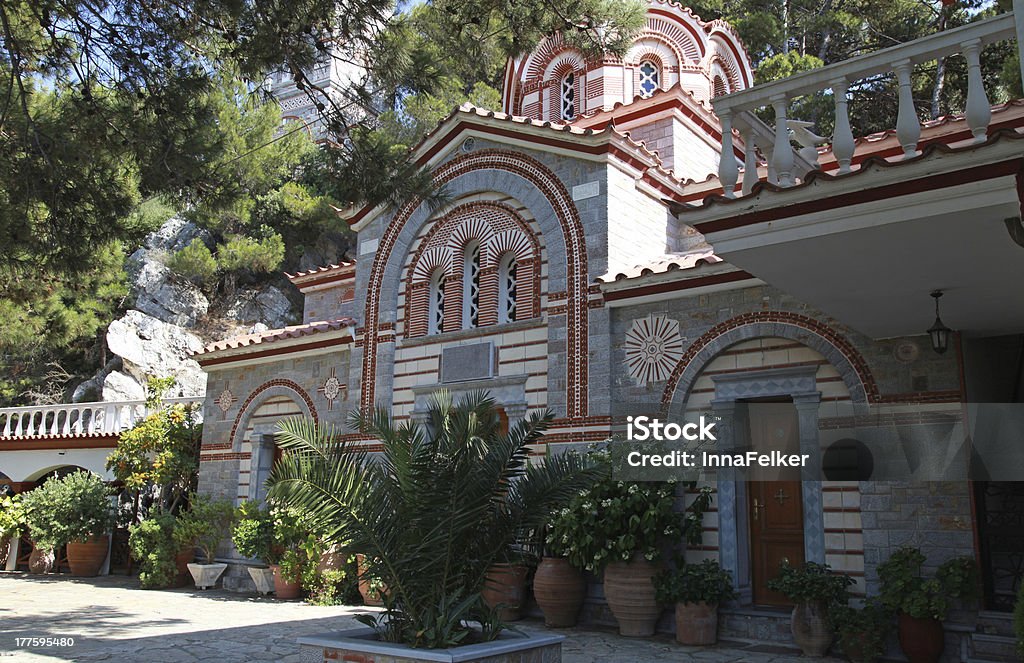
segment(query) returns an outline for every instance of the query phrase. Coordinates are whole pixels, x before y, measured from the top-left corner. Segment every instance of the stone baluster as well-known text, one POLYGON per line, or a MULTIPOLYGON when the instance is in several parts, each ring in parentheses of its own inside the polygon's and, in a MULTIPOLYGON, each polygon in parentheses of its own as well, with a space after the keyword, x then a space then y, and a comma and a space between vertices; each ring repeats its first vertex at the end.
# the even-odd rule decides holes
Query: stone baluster
POLYGON ((5 416, 3 430, 0 436, 6 437, 10 437, 12 414, 8 412, 0 416, 5 416))
POLYGON ((753 187, 759 180, 756 151, 757 147, 753 131, 749 126, 744 126, 741 133, 744 144, 745 153, 744 164, 744 173, 742 183, 742 194, 746 195, 750 193, 753 187))
POLYGON ((892 64, 897 76, 899 87, 899 104, 896 129, 897 138, 904 151, 904 159, 910 158, 917 155, 917 146, 921 132, 920 122, 914 105, 911 76, 913 68, 912 62, 908 59, 892 64))
POLYGON ((848 81, 844 78, 833 80, 831 84, 835 100, 835 125, 832 144, 832 151, 838 163, 840 174, 850 172, 852 159, 855 151, 855 140, 850 126, 847 95, 848 89, 848 81))
POLYGON ((723 111, 719 116, 722 129, 722 143, 719 167, 719 178, 723 188, 723 195, 730 199, 735 197, 735 186, 738 180, 738 168, 735 157, 732 130, 732 121, 731 112, 723 111))
POLYGON ((987 138, 987 130, 991 117, 991 107, 985 90, 981 72, 980 59, 981 43, 979 38, 960 44, 968 65, 968 91, 965 111, 966 119, 976 142, 984 142, 987 138))
POLYGON ((17 423, 13 434, 15 437, 19 437, 23 435, 23 425, 25 413, 23 411, 17 413, 17 423))
POLYGON ((793 174, 794 158, 793 151, 790 141, 787 115, 788 111, 788 99, 783 95, 777 95, 770 99, 776 115, 776 134, 772 160, 778 179, 779 186, 793 186, 793 174))
POLYGON ((53 410, 49 412, 52 418, 51 418, 49 434, 55 436, 59 434, 60 417, 61 413, 67 416, 67 410, 53 410))

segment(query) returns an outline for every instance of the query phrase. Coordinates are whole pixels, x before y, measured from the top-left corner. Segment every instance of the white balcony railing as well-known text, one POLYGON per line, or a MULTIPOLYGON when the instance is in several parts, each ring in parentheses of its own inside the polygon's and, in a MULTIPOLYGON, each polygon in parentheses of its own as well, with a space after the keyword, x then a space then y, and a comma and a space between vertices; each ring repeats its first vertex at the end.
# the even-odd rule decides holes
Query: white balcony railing
MULTIPOLYGON (((903 158, 915 157, 921 132, 921 125, 913 103, 911 77, 914 65, 961 53, 966 59, 968 67, 968 91, 965 111, 966 121, 977 142, 984 142, 991 117, 990 103, 984 88, 980 65, 980 53, 983 46, 1017 37, 1018 30, 1024 31, 1024 0, 1014 0, 1015 12, 1004 14, 769 83, 715 98, 712 103, 723 127, 722 155, 732 154, 734 149, 733 128, 738 129, 743 140, 745 152, 742 193, 747 194, 758 180, 756 147, 759 143, 768 161, 769 180, 780 186, 793 186, 796 175, 794 165, 800 162, 790 142, 789 103, 795 98, 831 89, 835 100, 835 127, 831 145, 841 173, 850 172, 855 149, 855 141, 849 119, 847 95, 850 83, 894 72, 899 85, 899 104, 895 134, 904 152, 903 158), (757 134, 758 121, 751 112, 769 105, 774 109, 776 120, 773 141, 757 134)), ((739 166, 736 159, 724 158, 720 160, 719 175, 725 197, 735 197, 735 188, 739 178, 739 166)))
MULTIPOLYGON (((0 439, 10 439, 41 436, 56 437, 78 435, 115 435, 131 428, 148 414, 144 399, 114 402, 96 402, 24 407, 0 408, 0 439)), ((166 404, 202 404, 203 397, 165 398, 166 404)))

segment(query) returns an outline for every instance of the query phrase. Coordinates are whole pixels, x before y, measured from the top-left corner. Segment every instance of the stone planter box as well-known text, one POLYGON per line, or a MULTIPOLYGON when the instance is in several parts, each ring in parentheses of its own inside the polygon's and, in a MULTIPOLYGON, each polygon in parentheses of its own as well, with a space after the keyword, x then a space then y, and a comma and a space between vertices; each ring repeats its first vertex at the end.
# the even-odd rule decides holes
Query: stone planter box
POLYGON ((274 574, 273 569, 262 567, 247 567, 248 573, 255 584, 257 593, 263 595, 267 595, 274 591, 274 574))
POLYGON ((299 638, 302 663, 334 663, 338 661, 357 661, 364 663, 561 663, 561 644, 565 637, 560 635, 544 633, 521 635, 506 631, 495 641, 446 649, 416 649, 401 645, 379 642, 375 631, 367 627, 299 638))

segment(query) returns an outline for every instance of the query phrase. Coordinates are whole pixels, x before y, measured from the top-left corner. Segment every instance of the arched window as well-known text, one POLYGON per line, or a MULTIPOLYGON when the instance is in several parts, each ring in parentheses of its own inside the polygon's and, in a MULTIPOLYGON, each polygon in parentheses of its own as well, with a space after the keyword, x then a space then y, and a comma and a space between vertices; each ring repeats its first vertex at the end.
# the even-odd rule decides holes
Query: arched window
POLYGON ((442 269, 437 269, 431 279, 429 289, 428 322, 428 334, 438 334, 444 332, 444 317, 446 276, 442 269))
POLYGON ((653 95, 660 87, 660 70, 651 60, 646 60, 640 63, 639 72, 639 81, 640 97, 647 98, 653 95))
POLYGON ((713 96, 717 97, 729 94, 728 85, 723 77, 719 76, 715 76, 713 82, 713 96))
POLYGON ((576 114, 575 91, 575 74, 571 71, 562 79, 560 96, 561 104, 561 116, 563 120, 573 120, 576 114))
POLYGON ((479 326, 480 261, 480 243, 474 241, 467 246, 464 253, 463 290, 463 328, 467 329, 479 326))
POLYGON ((499 279, 499 300, 498 317, 499 323, 515 322, 516 318, 517 296, 517 264, 514 255, 508 254, 500 260, 498 273, 499 279))

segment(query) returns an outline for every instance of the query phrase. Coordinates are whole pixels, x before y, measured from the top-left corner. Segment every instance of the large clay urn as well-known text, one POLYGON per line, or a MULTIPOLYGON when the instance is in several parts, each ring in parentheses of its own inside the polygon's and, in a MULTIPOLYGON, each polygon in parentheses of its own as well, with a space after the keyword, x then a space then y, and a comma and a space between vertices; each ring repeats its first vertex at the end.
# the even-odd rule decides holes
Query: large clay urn
POLYGON ((898 618, 898 637, 901 649, 911 663, 934 663, 938 661, 944 650, 945 642, 944 630, 942 624, 939 620, 928 618, 916 618, 902 612, 898 618))
POLYGON ((604 574, 604 593, 610 609, 618 622, 621 635, 631 637, 644 637, 653 635, 662 610, 655 598, 654 576, 661 570, 660 565, 646 560, 640 553, 635 553, 629 562, 614 562, 607 565, 604 574))
POLYGON ((549 627, 571 627, 576 625, 579 613, 586 595, 586 582, 582 572, 571 565, 567 559, 556 557, 543 557, 534 575, 533 588, 534 596, 544 615, 545 625, 549 627))
POLYGON ((282 574, 279 565, 270 565, 273 572, 273 580, 275 597, 280 600, 290 600, 299 598, 301 595, 301 583, 299 580, 291 581, 286 580, 282 574))
POLYGON ((681 644, 702 646, 715 644, 717 640, 718 616, 717 603, 709 603, 702 601, 695 603, 676 603, 675 610, 676 640, 681 644))
POLYGON ((91 577, 97 576, 107 556, 109 549, 109 535, 104 534, 90 537, 83 540, 69 542, 66 547, 66 553, 68 562, 72 575, 76 576, 91 577))
POLYGON ((521 616, 521 608, 525 601, 526 580, 529 570, 527 566, 505 563, 493 564, 488 570, 481 594, 486 604, 491 608, 499 608, 499 615, 501 620, 506 622, 519 620, 521 616))
POLYGON ((173 586, 176 587, 184 587, 190 584, 192 577, 187 565, 194 561, 195 555, 195 549, 190 546, 183 549, 176 554, 175 561, 177 574, 173 586))
POLYGON ((356 554, 358 589, 365 605, 379 607, 384 605, 382 594, 386 591, 386 586, 381 585, 379 589, 371 587, 371 581, 366 572, 369 565, 364 554, 356 554))
POLYGON ((823 657, 828 650, 833 640, 833 632, 828 623, 826 605, 821 601, 811 601, 796 604, 791 617, 791 628, 794 640, 806 656, 815 657, 823 657))

